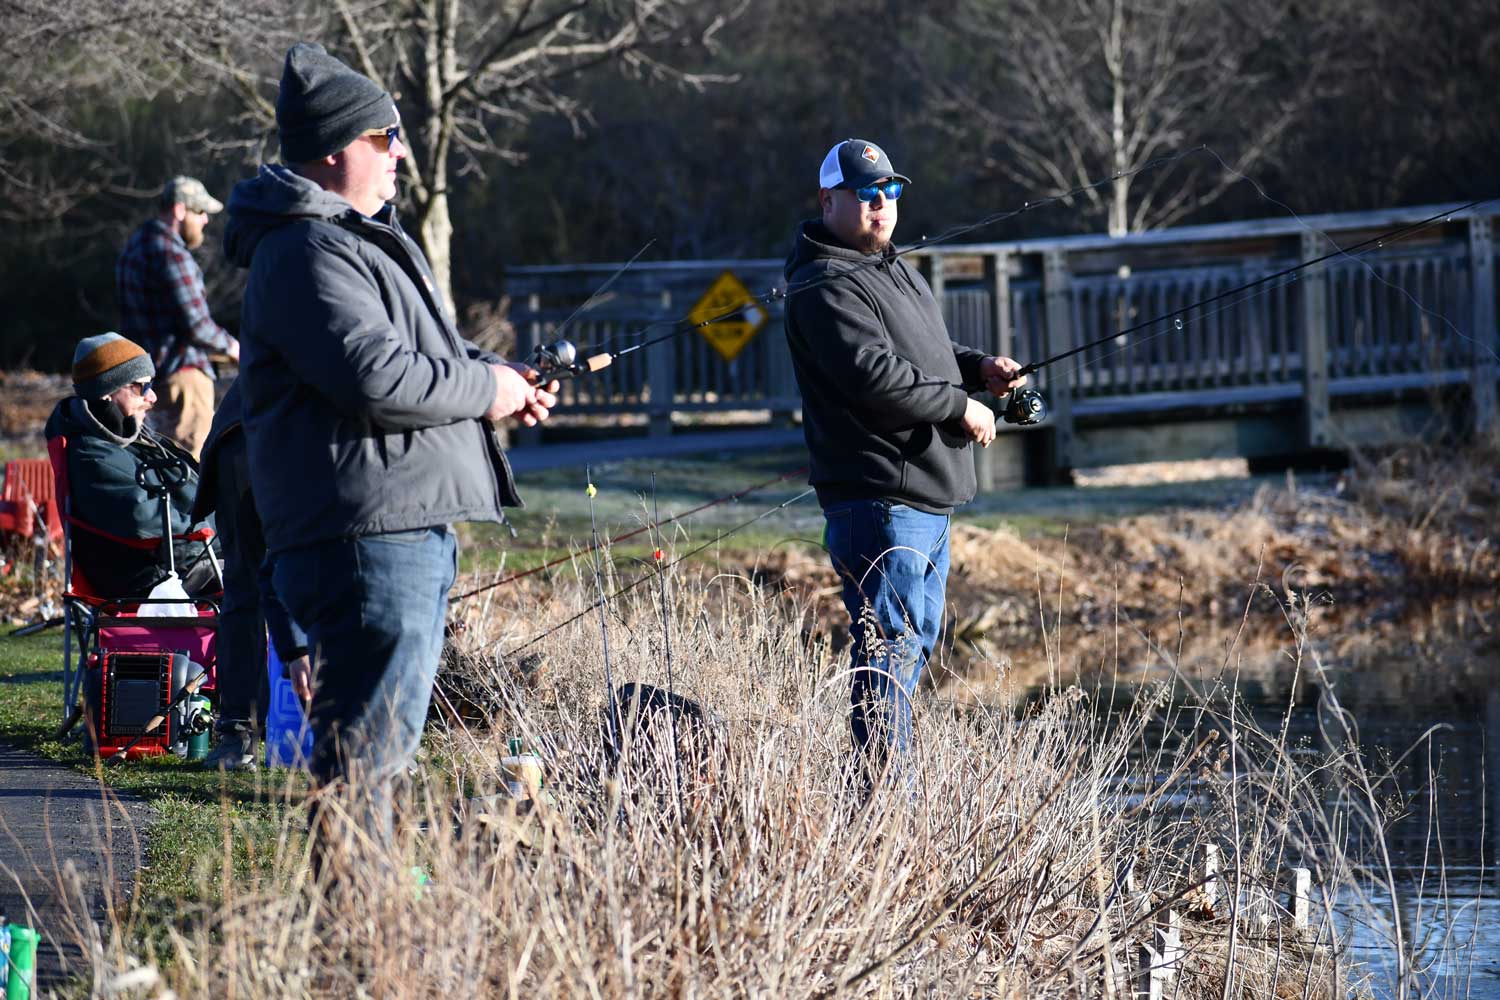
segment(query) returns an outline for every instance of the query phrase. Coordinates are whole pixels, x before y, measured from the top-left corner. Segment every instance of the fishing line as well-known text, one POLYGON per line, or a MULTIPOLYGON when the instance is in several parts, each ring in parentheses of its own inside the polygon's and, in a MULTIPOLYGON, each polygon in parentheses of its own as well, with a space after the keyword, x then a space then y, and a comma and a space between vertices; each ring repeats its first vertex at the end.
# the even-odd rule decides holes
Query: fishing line
MULTIPOLYGON (((915 243, 865 261, 835 268, 820 277, 787 285, 741 303, 719 314, 695 323, 690 316, 650 322, 629 335, 635 342, 615 352, 607 348, 621 341, 624 335, 607 340, 580 361, 572 344, 557 340, 555 330, 551 335, 555 343, 550 347, 538 343, 531 362, 538 370, 539 382, 597 372, 628 355, 710 325, 740 316, 747 310, 811 290, 860 271, 888 265, 894 259, 942 244, 969 233, 1057 203, 1069 201, 1080 194, 1169 165, 1209 148, 1201 145, 1150 160, 1134 168, 1036 200, 1024 202, 1021 207, 999 211, 974 222, 954 226, 935 237, 924 237, 915 243), (660 336, 639 340, 651 331, 668 327, 668 332, 660 336)), ((604 287, 608 287, 633 264, 636 258, 631 258, 606 280, 604 287)), ((572 314, 577 315, 587 305, 587 301, 572 314)))
MULTIPOLYGON (((1392 283, 1380 275, 1367 261, 1357 260, 1374 280, 1402 295, 1423 314, 1442 323, 1455 336, 1474 345, 1500 362, 1500 354, 1492 347, 1475 338, 1465 334, 1442 314, 1425 306, 1403 287, 1392 283)), ((1290 206, 1272 196, 1254 179, 1229 165, 1212 149, 1207 149, 1207 153, 1214 156, 1227 172, 1249 184, 1260 197, 1282 209, 1303 229, 1322 238, 1341 252, 1356 259, 1344 249, 1326 232, 1309 224, 1290 206)), ((1497 199, 1480 200, 1447 212, 1444 221, 1451 221, 1451 216, 1497 199)))
MULTIPOLYGON (((1137 340, 1082 360, 1065 372, 1070 377, 1120 354, 1142 347, 1170 333, 1184 331, 1189 324, 1198 324, 1267 294, 1297 283, 1300 270, 1318 265, 1326 268, 1334 258, 1343 257, 1359 263, 1379 279, 1364 257, 1384 248, 1385 243, 1395 243, 1440 222, 1449 220, 1452 214, 1496 199, 1486 199, 1410 224, 1309 261, 1288 267, 1122 329, 1055 356, 1022 368, 1019 374, 1028 374, 1082 352, 1171 320, 1171 324, 1137 340)), ((1174 363, 1181 366, 1188 362, 1183 360, 1174 363)), ((1427 312, 1420 304, 1414 302, 1422 311, 1427 312)), ((1450 326, 1446 319, 1433 313, 1450 326)))
MULTIPOLYGON (((1036 200, 1024 202, 1022 206, 997 212, 973 222, 955 226, 934 237, 925 237, 910 245, 885 255, 874 256, 870 260, 839 267, 822 276, 802 282, 792 283, 729 309, 722 313, 695 323, 687 316, 671 320, 659 320, 644 326, 629 336, 641 337, 652 330, 671 327, 668 333, 632 344, 616 352, 601 351, 616 359, 710 325, 737 317, 750 307, 764 305, 823 286, 846 276, 886 265, 891 261, 917 251, 931 248, 972 232, 1060 202, 1068 201, 1084 193, 1173 163, 1208 149, 1204 144, 1186 150, 1153 159, 1134 168, 1036 200)), ((605 344, 617 343, 620 338, 614 338, 605 344)))
MULTIPOLYGON (((735 501, 769 486, 804 475, 810 470, 806 467, 801 467, 714 499, 654 523, 642 526, 610 538, 607 544, 611 546, 656 528, 673 523, 720 504, 735 501)), ((596 543, 591 544, 529 569, 516 572, 499 580, 483 585, 451 599, 450 603, 454 604, 557 566, 594 551, 596 543)))
POLYGON ((597 607, 602 609, 604 605, 652 579, 653 573, 670 569, 684 561, 744 529, 766 518, 815 493, 815 489, 809 488, 788 499, 773 506, 752 518, 717 534, 715 538, 687 552, 656 570, 646 572, 632 582, 607 595, 603 595, 593 604, 565 620, 504 653, 502 657, 508 659, 583 618, 597 607))
MULTIPOLYGON (((1092 189, 1172 163, 1198 152, 1207 152, 1229 173, 1249 181, 1260 196, 1293 215, 1301 226, 1326 238, 1336 249, 1324 255, 1298 263, 1116 331, 1042 360, 1024 365, 1017 374, 1023 376, 1134 333, 1142 332, 1173 319, 1175 324, 1074 366, 1071 373, 1184 328, 1183 317, 1198 310, 1202 321, 1252 297, 1245 292, 1285 287, 1301 272, 1342 256, 1358 261, 1357 252, 1372 246, 1377 249, 1450 217, 1498 199, 1480 199, 1414 223, 1405 224, 1345 248, 1307 224, 1242 172, 1234 170, 1211 148, 1204 143, 1190 149, 1152 160, 1134 169, 1035 201, 1028 201, 1020 208, 994 213, 975 222, 953 227, 940 234, 871 260, 835 269, 817 278, 790 284, 694 324, 689 317, 651 322, 630 336, 638 339, 651 330, 670 327, 667 333, 637 341, 615 353, 602 349, 580 364, 576 362, 571 344, 567 344, 566 374, 593 373, 630 354, 694 330, 741 315, 746 309, 814 289, 851 274, 888 264, 891 259, 944 243, 983 227, 1004 221, 1044 206, 1068 200, 1092 189), (1228 303, 1210 311, 1204 311, 1221 303, 1228 303)), ((1479 345, 1500 361, 1500 354, 1457 330, 1447 318, 1421 304, 1409 292, 1385 280, 1366 261, 1362 264, 1378 282, 1401 293, 1421 312, 1441 322, 1458 337, 1479 345)), ((1039 421, 1046 405, 1037 397, 1038 408, 1028 420, 1023 413, 1005 415, 1014 422, 1031 423, 1039 421)), ((606 287, 634 262, 634 257, 606 281, 606 287)), ((547 352, 539 346, 539 357, 547 352)))
POLYGON ((646 242, 632 257, 611 274, 609 278, 591 293, 588 298, 554 329, 551 336, 559 339, 562 333, 579 315, 587 310, 599 300, 618 278, 624 274, 656 241, 654 237, 646 242))
POLYGON ((1315 258, 1296 264, 1138 323, 1042 360, 1022 366, 1016 376, 1029 375, 1045 367, 1121 336, 1125 336, 1183 316, 1192 311, 1221 301, 1235 295, 1292 275, 1341 256, 1353 257, 1355 251, 1371 247, 1379 249, 1388 241, 1393 242, 1457 213, 1497 200, 1491 198, 1476 200, 1458 208, 1442 212, 1414 223, 1409 223, 1359 242, 1347 248, 1340 248, 1315 258))

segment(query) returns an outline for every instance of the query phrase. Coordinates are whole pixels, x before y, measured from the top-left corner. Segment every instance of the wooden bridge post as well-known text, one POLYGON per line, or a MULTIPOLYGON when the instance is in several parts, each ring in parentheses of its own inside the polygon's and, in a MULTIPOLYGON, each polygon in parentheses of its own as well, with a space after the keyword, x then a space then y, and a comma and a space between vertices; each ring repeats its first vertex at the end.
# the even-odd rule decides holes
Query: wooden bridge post
POLYGON ((1472 325, 1471 329, 1473 358, 1471 381, 1474 429, 1479 432, 1494 427, 1497 413, 1497 367, 1495 352, 1500 340, 1496 335, 1495 284, 1493 221, 1489 216, 1476 216, 1469 221, 1469 256, 1472 297, 1472 325))
POLYGON ((924 255, 923 260, 926 265, 926 277, 933 295, 941 310, 945 303, 946 284, 944 259, 940 251, 924 255))
POLYGON ((990 293, 990 316, 991 338, 987 348, 991 354, 1014 358, 1014 339, 1010 285, 1010 271, 1012 255, 1009 251, 999 251, 984 256, 984 281, 990 293))
MULTIPOLYGON (((649 436, 653 438, 668 437, 672 432, 672 417, 676 386, 676 350, 678 338, 669 338, 646 347, 647 383, 650 391, 649 414, 649 436)), ((663 289, 660 296, 660 315, 670 316, 672 301, 670 289, 663 289)))
MULTIPOLYGON (((539 294, 534 292, 527 296, 526 304, 528 318, 526 322, 516 324, 516 347, 514 360, 524 360, 530 356, 535 346, 543 340, 542 325, 540 318, 541 304, 539 294)), ((541 444, 541 428, 517 425, 514 432, 517 447, 533 447, 541 444)))
MULTIPOLYGON (((1312 449, 1328 448, 1332 445, 1328 375, 1328 289, 1326 272, 1312 267, 1301 274, 1302 294, 1302 341, 1301 345, 1303 396, 1301 420, 1303 446, 1312 449)), ((1305 232, 1301 235, 1301 259, 1307 262, 1325 254, 1324 239, 1320 234, 1305 232)))
MULTIPOLYGON (((1009 252, 1001 251, 985 255, 983 261, 985 285, 990 293, 990 310, 989 337, 982 349, 992 355, 1013 357, 1010 295, 1009 252)), ((981 493, 998 489, 1010 478, 1001 466, 1009 460, 1014 461, 1015 450, 992 447, 988 449, 975 449, 977 486, 981 493)))
MULTIPOLYGON (((1072 364, 1061 364, 1048 369, 1047 397, 1050 408, 1051 438, 1045 478, 1053 482, 1070 480, 1073 461, 1074 427, 1071 402, 1072 364)), ((1045 354, 1049 357, 1073 348, 1071 277, 1066 251, 1053 249, 1045 252, 1043 260, 1043 284, 1046 306, 1046 341, 1045 354)))

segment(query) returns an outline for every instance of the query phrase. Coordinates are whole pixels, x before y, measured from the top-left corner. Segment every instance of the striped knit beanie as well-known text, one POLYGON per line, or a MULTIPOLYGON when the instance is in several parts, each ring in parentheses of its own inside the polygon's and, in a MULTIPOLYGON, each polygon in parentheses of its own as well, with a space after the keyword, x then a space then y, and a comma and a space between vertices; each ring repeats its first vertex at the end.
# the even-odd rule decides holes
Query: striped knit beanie
POLYGON ((155 376, 155 366, 143 348, 115 332, 107 332, 80 340, 73 357, 72 378, 76 394, 80 397, 92 399, 102 398, 134 382, 148 381, 155 376))

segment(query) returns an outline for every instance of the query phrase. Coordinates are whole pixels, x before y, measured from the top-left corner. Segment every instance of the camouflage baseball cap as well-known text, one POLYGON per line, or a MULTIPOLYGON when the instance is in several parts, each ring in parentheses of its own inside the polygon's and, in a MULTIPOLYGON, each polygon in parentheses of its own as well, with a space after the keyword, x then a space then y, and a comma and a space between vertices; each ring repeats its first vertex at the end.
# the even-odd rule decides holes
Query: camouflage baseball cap
POLYGON ((167 182, 160 197, 160 203, 163 208, 169 207, 174 204, 181 203, 190 211, 212 214, 220 212, 224 207, 222 203, 211 196, 202 182, 192 177, 179 175, 167 182))

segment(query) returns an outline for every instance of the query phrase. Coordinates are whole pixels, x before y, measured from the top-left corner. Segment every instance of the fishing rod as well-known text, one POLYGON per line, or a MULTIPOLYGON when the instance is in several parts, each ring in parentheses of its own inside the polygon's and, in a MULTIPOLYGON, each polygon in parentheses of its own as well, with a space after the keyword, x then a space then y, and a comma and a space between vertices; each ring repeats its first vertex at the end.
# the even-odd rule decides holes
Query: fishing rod
POLYGON ((609 366, 615 359, 605 351, 579 361, 577 347, 561 335, 573 321, 593 305, 655 242, 654 237, 639 249, 632 257, 619 267, 553 331, 554 340, 549 344, 537 344, 527 362, 536 372, 530 379, 534 384, 544 385, 552 381, 562 381, 597 371, 609 366))
POLYGON ((1120 337, 1128 335, 1170 320, 1178 320, 1174 328, 1181 329, 1180 317, 1196 309, 1200 309, 1238 294, 1278 280, 1340 256, 1351 256, 1373 245, 1380 247, 1387 241, 1396 241, 1438 221, 1498 199, 1491 198, 1476 200, 1458 208, 1446 211, 1374 236, 1348 247, 1339 248, 1316 258, 1296 264, 1143 321, 1042 360, 1022 366, 1016 375, 1021 377, 1032 374, 1048 366, 1120 337))
MULTIPOLYGON (((1139 168, 986 218, 922 240, 910 246, 839 271, 744 302, 723 313, 693 324, 686 318, 648 325, 640 333, 668 323, 672 330, 613 352, 601 349, 580 358, 578 349, 565 339, 537 347, 530 363, 551 378, 580 376, 604 369, 621 357, 702 327, 739 316, 747 309, 808 291, 851 273, 878 266, 895 257, 943 243, 974 230, 1071 197, 1114 180, 1173 162, 1195 152, 1206 151, 1217 158, 1217 153, 1205 145, 1146 163, 1139 168)), ((1022 366, 1013 377, 1021 378, 1116 339, 1173 320, 1173 329, 1182 329, 1182 316, 1265 285, 1291 278, 1300 272, 1339 257, 1352 257, 1367 249, 1397 241, 1436 222, 1497 200, 1486 197, 1383 232, 1347 247, 1335 247, 1332 251, 1169 311, 1036 362, 1022 366)), ((1039 389, 1023 387, 1011 390, 1000 414, 1002 422, 1029 427, 1045 421, 1050 407, 1039 389)), ((606 284, 618 278, 617 271, 606 284)))
POLYGON ((665 572, 733 535, 814 494, 817 490, 809 488, 792 497, 776 504, 750 518, 716 534, 712 539, 665 563, 643 573, 633 581, 620 587, 611 593, 603 594, 590 606, 507 651, 502 654, 502 659, 510 660, 523 651, 582 619, 594 610, 648 582, 657 574, 665 572))
MULTIPOLYGON (((1173 330, 1183 330, 1183 316, 1254 289, 1291 278, 1303 270, 1317 266, 1337 257, 1355 257, 1366 249, 1383 247, 1386 242, 1395 242, 1439 221, 1496 200, 1486 197, 1373 236, 1347 247, 1339 247, 1321 256, 1295 264, 1108 334, 1039 361, 1023 365, 1015 374, 1016 379, 1031 375, 1051 365, 1125 336, 1171 321, 1173 330)), ((1012 391, 1003 416, 1006 422, 1024 426, 1039 423, 1046 418, 1048 410, 1045 398, 1038 389, 1024 387, 1012 391)), ((1157 336, 1166 334, 1163 329, 1157 336)))
MULTIPOLYGON (((734 492, 717 497, 681 512, 611 537, 606 544, 610 547, 651 530, 675 523, 702 511, 724 503, 737 501, 766 487, 806 474, 810 470, 804 466, 742 488, 734 492)), ((592 542, 587 546, 574 550, 534 567, 512 573, 498 580, 477 587, 450 599, 450 603, 455 604, 489 591, 571 561, 577 557, 591 553, 598 545, 606 543, 592 542)), ((653 473, 653 498, 654 494, 654 477, 653 473)))
MULTIPOLYGON (((973 222, 955 226, 933 237, 923 237, 910 245, 834 271, 818 278, 780 288, 773 288, 764 295, 752 298, 709 318, 694 322, 688 317, 652 322, 634 333, 639 338, 652 330, 667 327, 667 333, 641 340, 617 351, 602 346, 581 351, 572 341, 556 338, 550 343, 537 345, 526 361, 537 373, 533 380, 536 384, 573 379, 601 371, 625 356, 711 325, 738 317, 749 308, 766 305, 815 289, 851 274, 881 266, 908 254, 944 244, 969 233, 1075 197, 1094 189, 1168 165, 1200 152, 1213 152, 1204 143, 1186 150, 1153 159, 1134 168, 1034 201, 1025 201, 1021 207, 999 211, 973 222)), ((632 259, 615 271, 598 290, 563 323, 569 322, 622 274, 645 251, 643 247, 632 259)))

